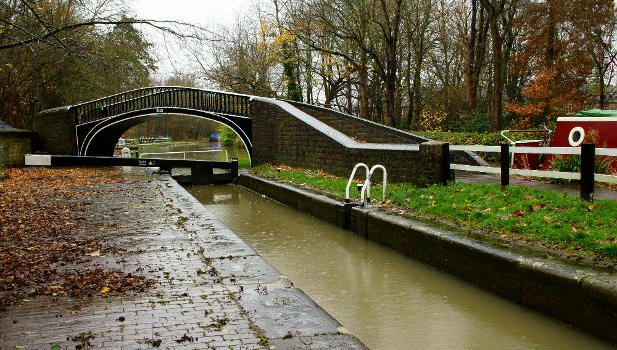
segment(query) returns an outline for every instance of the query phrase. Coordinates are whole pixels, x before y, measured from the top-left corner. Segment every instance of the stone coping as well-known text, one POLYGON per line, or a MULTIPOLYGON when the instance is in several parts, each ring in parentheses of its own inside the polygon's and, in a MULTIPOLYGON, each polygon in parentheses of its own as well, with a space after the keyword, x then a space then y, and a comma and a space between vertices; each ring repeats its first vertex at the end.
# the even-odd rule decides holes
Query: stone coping
POLYGON ((615 273, 598 268, 574 264, 512 249, 506 249, 498 245, 468 237, 464 232, 433 226, 417 220, 387 214, 381 210, 343 203, 328 197, 284 183, 263 178, 243 171, 237 180, 238 184, 269 197, 291 207, 347 229, 376 242, 401 252, 412 258, 425 262, 438 269, 508 298, 517 303, 544 313, 617 343, 617 277, 615 273))

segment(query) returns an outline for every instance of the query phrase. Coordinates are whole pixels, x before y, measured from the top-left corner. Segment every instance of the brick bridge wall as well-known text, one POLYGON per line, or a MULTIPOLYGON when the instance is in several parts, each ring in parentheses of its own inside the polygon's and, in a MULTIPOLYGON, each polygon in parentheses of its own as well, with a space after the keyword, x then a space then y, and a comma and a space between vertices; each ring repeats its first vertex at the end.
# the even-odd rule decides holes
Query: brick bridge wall
MULTIPOLYGON (((391 143, 414 144, 420 144, 431 140, 423 137, 357 117, 321 107, 292 101, 285 101, 299 109, 348 136, 357 140, 373 143, 391 143)), ((487 166, 488 164, 482 159, 476 155, 470 152, 460 151, 452 151, 450 157, 452 162, 462 164, 487 166)))
POLYGON ((33 121, 33 129, 38 135, 38 142, 36 143, 34 151, 42 151, 50 154, 61 155, 77 155, 76 123, 74 115, 69 111, 68 107, 62 107, 44 111, 37 115, 33 121))
POLYGON ((20 129, 6 128, 0 128, 0 167, 19 167, 24 165, 24 155, 30 153, 32 149, 32 144, 35 139, 36 133, 20 129))
MULTIPOLYGON (((368 121, 324 108, 308 105, 256 97, 251 100, 253 148, 253 164, 268 163, 283 163, 294 166, 320 168, 341 176, 348 176, 354 165, 362 161, 368 165, 381 164, 387 168, 389 180, 424 185, 441 182, 447 176, 441 168, 442 151, 440 143, 428 142, 424 138, 368 121)), ((42 151, 52 154, 77 155, 77 151, 74 116, 66 106, 42 112, 34 120, 33 126, 39 137, 33 151, 42 151)), ((478 164, 480 162, 467 152, 451 152, 451 157, 458 163, 478 164)))
POLYGON ((285 101, 306 113, 350 137, 355 138, 358 140, 373 143, 390 143, 419 144, 431 140, 367 120, 325 108, 320 107, 297 102, 285 101))
MULTIPOLYGON (((371 143, 359 143, 348 136, 286 102, 262 98, 254 98, 251 103, 253 122, 252 126, 254 151, 253 164, 272 163, 283 163, 291 166, 317 168, 344 177, 348 176, 356 163, 363 162, 370 167, 376 164, 382 164, 388 170, 388 180, 394 182, 409 182, 422 186, 443 182, 445 175, 442 166, 443 152, 442 143, 433 141, 420 144, 402 144, 394 145, 371 143)), ((380 175, 374 180, 380 180, 380 175)))

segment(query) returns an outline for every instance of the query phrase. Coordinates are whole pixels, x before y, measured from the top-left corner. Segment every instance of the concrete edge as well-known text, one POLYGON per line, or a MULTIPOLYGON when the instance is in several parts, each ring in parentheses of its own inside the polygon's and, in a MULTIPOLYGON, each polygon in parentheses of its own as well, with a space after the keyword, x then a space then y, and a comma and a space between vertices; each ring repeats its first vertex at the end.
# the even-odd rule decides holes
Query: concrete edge
MULTIPOLYGON (((280 345, 287 343, 289 334, 293 329, 295 337, 312 339, 320 344, 324 344, 324 338, 331 342, 330 346, 336 345, 342 348, 350 349, 369 350, 358 338, 349 334, 345 334, 346 330, 338 321, 300 289, 293 286, 292 282, 282 276, 278 270, 251 248, 252 256, 259 259, 270 268, 278 273, 279 278, 269 283, 255 285, 252 283, 244 284, 245 288, 241 288, 237 285, 226 285, 227 290, 234 295, 237 301, 245 311, 257 327, 261 329, 270 342, 280 345), (282 319, 288 318, 288 322, 273 322, 273 314, 282 319), (285 300, 290 302, 279 306, 273 300, 285 300), (267 286, 268 293, 260 293, 259 286, 264 290, 267 286)), ((217 226, 224 229, 237 240, 245 244, 243 240, 230 230, 185 189, 168 175, 160 175, 159 180, 173 192, 174 198, 178 197, 191 212, 199 217, 208 217, 217 222, 217 226)))
POLYGON ((419 221, 387 214, 382 211, 360 207, 347 207, 341 202, 283 183, 262 178, 252 174, 242 173, 236 183, 267 196, 284 204, 329 222, 351 230, 355 233, 421 261, 532 309, 539 311, 614 342, 617 342, 617 275, 595 268, 578 266, 562 261, 524 254, 469 238, 461 233, 431 226, 419 221))

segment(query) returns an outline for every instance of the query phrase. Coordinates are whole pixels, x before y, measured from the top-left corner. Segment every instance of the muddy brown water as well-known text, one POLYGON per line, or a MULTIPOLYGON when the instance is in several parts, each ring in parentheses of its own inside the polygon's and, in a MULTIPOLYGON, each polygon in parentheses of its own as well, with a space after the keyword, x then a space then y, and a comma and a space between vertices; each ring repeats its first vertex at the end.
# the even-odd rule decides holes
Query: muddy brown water
POLYGON ((613 349, 614 345, 579 330, 571 328, 557 320, 522 307, 510 301, 485 291, 352 233, 285 206, 238 186, 230 185, 210 186, 190 186, 186 188, 232 230, 364 343, 373 349, 613 349))

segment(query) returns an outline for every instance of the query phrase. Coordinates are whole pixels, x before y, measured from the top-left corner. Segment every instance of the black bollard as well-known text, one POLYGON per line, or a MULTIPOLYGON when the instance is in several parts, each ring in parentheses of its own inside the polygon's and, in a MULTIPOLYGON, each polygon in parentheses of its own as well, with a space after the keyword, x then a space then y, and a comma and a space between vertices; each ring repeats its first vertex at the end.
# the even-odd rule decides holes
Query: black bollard
POLYGON ((581 169, 580 192, 580 197, 587 201, 593 201, 594 189, 594 181, 595 159, 595 144, 591 143, 584 143, 581 147, 581 169))
POLYGON ((507 144, 502 144, 501 147, 501 155, 500 159, 501 165, 501 184, 503 188, 507 187, 509 184, 510 157, 509 150, 509 145, 507 144))
POLYGON ((451 179, 450 178, 451 169, 450 164, 450 158, 449 143, 444 143, 442 146, 442 157, 441 174, 442 178, 441 181, 442 185, 446 186, 451 179))

